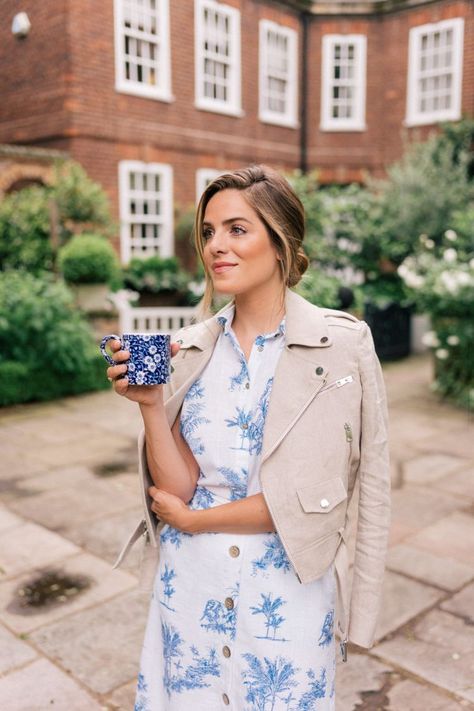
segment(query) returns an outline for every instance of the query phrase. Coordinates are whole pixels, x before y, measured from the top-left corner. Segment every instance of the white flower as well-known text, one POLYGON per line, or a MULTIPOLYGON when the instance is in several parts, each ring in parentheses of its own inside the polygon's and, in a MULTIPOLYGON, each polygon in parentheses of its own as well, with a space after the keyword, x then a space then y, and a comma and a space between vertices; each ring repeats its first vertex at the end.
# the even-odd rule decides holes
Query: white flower
POLYGON ((443 272, 440 277, 441 282, 445 289, 452 295, 457 294, 459 285, 458 280, 455 273, 451 272, 443 272))
POLYGON ((459 337, 456 335, 451 335, 447 337, 447 343, 450 345, 458 345, 460 341, 459 337))
POLYGON ((431 239, 427 239, 425 242, 425 247, 429 249, 433 249, 435 245, 434 241, 431 239))
POLYGON ((423 335, 421 340, 423 344, 429 347, 438 347, 440 344, 439 340, 435 331, 428 331, 423 335))
POLYGON ((446 360, 449 356, 449 351, 446 349, 442 348, 438 348, 435 352, 436 357, 441 360, 446 360))
POLYGON ((451 263, 455 262, 457 259, 457 253, 455 249, 453 248, 449 248, 444 251, 443 257, 446 262, 451 263))
POLYGON ((455 231, 451 229, 447 229, 444 234, 447 240, 451 241, 455 241, 457 239, 457 235, 455 231))
POLYGON ((143 384, 145 380, 146 374, 144 371, 139 371, 136 376, 136 380, 137 384, 143 384))
POLYGON ((428 235, 424 233, 423 233, 419 235, 419 241, 422 243, 426 243, 426 242, 428 239, 428 235))
POLYGON ((158 353, 153 356, 154 363, 160 363, 161 359, 162 359, 160 354, 158 353))
POLYGON ((152 355, 156 353, 157 351, 157 347, 153 345, 151 345, 148 350, 148 352, 152 355))
POLYGON ((147 364, 147 370, 151 372, 155 372, 156 370, 156 364, 153 362, 147 364))
POLYGON ((154 362, 152 357, 151 356, 147 356, 144 358, 144 362, 147 366, 154 362))
POLYGON ((130 372, 134 372, 136 368, 135 364, 131 362, 131 363, 128 364, 128 369, 130 372))

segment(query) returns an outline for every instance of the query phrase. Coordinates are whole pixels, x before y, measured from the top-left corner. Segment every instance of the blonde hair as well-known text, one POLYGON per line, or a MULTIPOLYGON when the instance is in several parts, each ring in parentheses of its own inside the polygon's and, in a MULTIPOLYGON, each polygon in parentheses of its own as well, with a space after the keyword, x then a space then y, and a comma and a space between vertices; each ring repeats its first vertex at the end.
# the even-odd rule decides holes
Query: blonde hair
POLYGON ((197 209, 194 226, 194 235, 196 248, 205 270, 206 288, 201 304, 202 314, 209 311, 214 294, 212 279, 205 266, 204 257, 204 249, 203 224, 206 208, 211 198, 218 192, 228 189, 240 190, 249 204, 264 224, 279 256, 282 272, 282 280, 285 286, 291 287, 297 284, 310 263, 302 247, 305 229, 304 209, 300 200, 286 179, 275 170, 265 165, 253 165, 248 167, 230 172, 217 177, 206 187, 200 199, 197 209))

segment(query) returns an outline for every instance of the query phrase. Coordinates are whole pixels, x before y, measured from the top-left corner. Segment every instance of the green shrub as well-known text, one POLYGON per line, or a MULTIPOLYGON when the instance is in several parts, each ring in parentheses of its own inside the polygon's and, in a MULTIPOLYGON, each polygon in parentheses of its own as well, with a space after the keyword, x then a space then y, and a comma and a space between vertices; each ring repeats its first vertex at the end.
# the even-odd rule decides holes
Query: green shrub
POLYGON ((82 283, 95 284, 111 282, 116 276, 119 269, 119 262, 115 251, 107 239, 99 235, 85 233, 74 237, 58 252, 58 265, 66 281, 77 284, 82 283))
POLYGON ((24 271, 7 271, 0 274, 0 404, 4 405, 35 400, 44 400, 75 393, 107 388, 108 384, 105 375, 104 363, 87 323, 73 305, 73 297, 63 282, 55 281, 49 273, 38 278, 24 271))
POLYGON ((56 164, 53 184, 46 186, 33 186, 7 196, 0 201, 0 270, 23 268, 35 274, 54 268, 55 252, 60 245, 66 244, 73 235, 82 231, 98 229, 105 234, 111 234, 113 227, 106 194, 100 186, 89 178, 81 166, 71 161, 56 164), (53 226, 57 244, 53 244, 51 234, 53 226))
POLYGON ((339 290, 342 285, 340 280, 319 270, 310 268, 303 276, 296 289, 299 294, 315 305, 328 308, 341 309, 339 290))
POLYGON ((37 186, 33 186, 7 196, 0 201, 0 269, 12 269, 23 268, 31 272, 36 272, 40 269, 50 269, 53 265, 53 250, 50 238, 50 220, 47 189, 37 186))
POLYGON ((185 292, 191 276, 181 269, 178 261, 176 257, 163 258, 158 256, 153 256, 148 258, 133 258, 130 262, 123 270, 124 283, 125 287, 140 292, 157 293, 169 291, 180 291, 185 292))

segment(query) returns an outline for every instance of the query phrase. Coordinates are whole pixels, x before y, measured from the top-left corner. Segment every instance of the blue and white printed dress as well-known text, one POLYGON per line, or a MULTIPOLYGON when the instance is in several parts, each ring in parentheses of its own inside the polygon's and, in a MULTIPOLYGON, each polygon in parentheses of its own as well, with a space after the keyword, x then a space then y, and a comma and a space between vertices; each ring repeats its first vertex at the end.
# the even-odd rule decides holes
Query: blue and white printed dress
MULTIPOLYGON (((160 532, 160 560, 155 580, 141 658, 135 706, 135 711, 214 711, 228 707, 236 711, 333 711, 335 707, 335 651, 334 626, 336 588, 333 564, 320 579, 301 585, 276 533, 240 534, 216 533, 186 534, 166 524, 160 532)), ((260 492, 259 471, 263 432, 275 369, 284 344, 284 320, 276 332, 256 337, 247 363, 232 328, 233 304, 219 318, 222 329, 208 365, 186 394, 181 413, 181 431, 200 467, 199 480, 190 507, 200 509, 221 505, 260 492)))

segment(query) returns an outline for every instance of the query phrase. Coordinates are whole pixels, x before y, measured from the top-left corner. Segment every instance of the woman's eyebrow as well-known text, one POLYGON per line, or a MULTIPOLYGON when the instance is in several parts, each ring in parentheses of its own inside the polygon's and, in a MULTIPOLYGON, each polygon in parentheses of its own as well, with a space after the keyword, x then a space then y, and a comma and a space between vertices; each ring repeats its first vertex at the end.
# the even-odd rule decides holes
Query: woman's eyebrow
MULTIPOLYGON (((252 224, 252 222, 246 218, 242 217, 235 217, 224 220, 223 223, 224 225, 237 221, 244 221, 250 224, 252 224)), ((213 226, 211 222, 207 221, 203 221, 203 225, 209 226, 213 226)))

